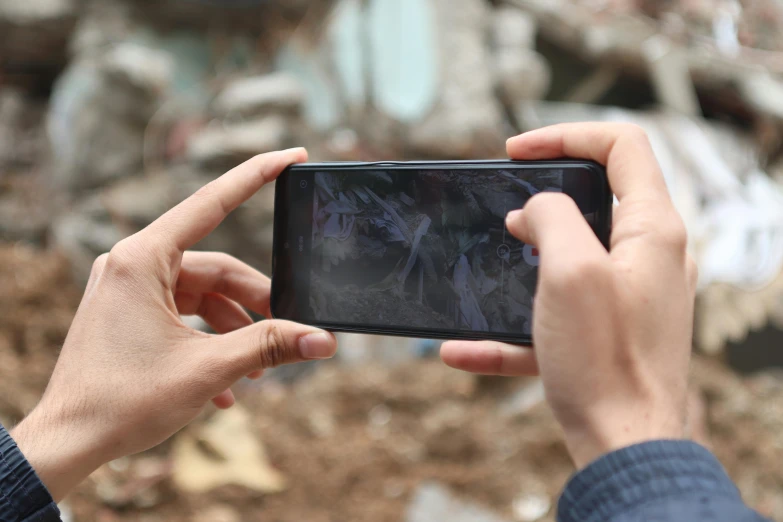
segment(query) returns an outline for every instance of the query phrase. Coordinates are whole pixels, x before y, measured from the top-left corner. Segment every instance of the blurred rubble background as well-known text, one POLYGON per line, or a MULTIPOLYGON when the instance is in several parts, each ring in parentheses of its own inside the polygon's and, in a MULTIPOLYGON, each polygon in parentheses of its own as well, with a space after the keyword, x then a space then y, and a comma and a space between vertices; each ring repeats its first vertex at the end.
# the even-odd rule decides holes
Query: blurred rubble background
MULTIPOLYGON (((750 503, 767 516, 783 518, 783 236, 783 0, 24 0, 0 0, 0 422, 12 425, 34 406, 50 373, 76 307, 93 259, 225 170, 255 153, 306 144, 314 160, 502 158, 505 136, 563 120, 633 121, 648 129, 674 199, 690 230, 691 249, 701 268, 690 434, 716 451, 750 503)), ((434 342, 343 336, 338 360, 277 370, 260 382, 238 385, 239 405, 227 412, 212 412, 156 450, 113 462, 98 471, 62 504, 66 520, 83 521, 364 521, 553 521, 557 493, 573 470, 537 381, 479 378, 455 372, 433 360, 434 342)), ((270 267, 273 187, 266 187, 199 247, 227 251, 262 269, 270 267)))

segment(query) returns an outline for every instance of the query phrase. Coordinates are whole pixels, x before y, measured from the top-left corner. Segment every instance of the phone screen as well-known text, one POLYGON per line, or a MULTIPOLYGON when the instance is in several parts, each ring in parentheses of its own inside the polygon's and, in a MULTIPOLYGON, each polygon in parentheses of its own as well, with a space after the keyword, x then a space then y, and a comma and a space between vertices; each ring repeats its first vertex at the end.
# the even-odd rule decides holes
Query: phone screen
POLYGON ((310 324, 364 330, 450 334, 469 333, 528 339, 531 333, 533 300, 539 263, 538 250, 515 239, 504 226, 507 212, 523 207, 528 199, 539 192, 565 192, 573 197, 595 231, 603 218, 604 182, 593 167, 528 168, 509 163, 501 168, 427 168, 349 169, 309 168, 293 169, 279 180, 277 203, 287 206, 285 223, 276 223, 276 252, 279 234, 285 238, 280 245, 283 259, 275 259, 273 307, 276 316, 310 324))

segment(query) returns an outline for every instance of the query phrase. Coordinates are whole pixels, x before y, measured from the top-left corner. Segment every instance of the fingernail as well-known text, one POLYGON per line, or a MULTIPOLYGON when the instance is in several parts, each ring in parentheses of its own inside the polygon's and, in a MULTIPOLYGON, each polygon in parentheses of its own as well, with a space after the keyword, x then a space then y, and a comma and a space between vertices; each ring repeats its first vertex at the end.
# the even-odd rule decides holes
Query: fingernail
POLYGON ((519 220, 522 216, 524 211, 522 210, 524 209, 517 209, 519 210, 515 210, 508 213, 506 218, 506 222, 515 221, 519 220))
POLYGON ((306 150, 304 149, 306 148, 299 146, 301 147, 295 147, 283 150, 282 152, 285 153, 292 153, 302 151, 306 150))
POLYGON ((321 332, 307 335, 299 339, 299 347, 301 356, 306 359, 327 359, 334 356, 336 349, 334 338, 330 335, 326 333, 321 332))

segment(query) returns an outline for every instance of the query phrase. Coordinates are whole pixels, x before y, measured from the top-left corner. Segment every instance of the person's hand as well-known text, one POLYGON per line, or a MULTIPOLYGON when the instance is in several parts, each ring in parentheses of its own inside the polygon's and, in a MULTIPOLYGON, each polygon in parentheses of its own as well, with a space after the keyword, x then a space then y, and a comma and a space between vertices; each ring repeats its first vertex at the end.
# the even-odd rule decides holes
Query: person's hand
POLYGON ((607 166, 610 183, 620 202, 615 209, 610 253, 602 246, 571 198, 562 194, 544 193, 531 198, 523 210, 512 211, 507 218, 507 228, 519 240, 537 246, 540 253, 539 279, 534 303, 533 350, 491 342, 445 342, 440 356, 449 366, 474 372, 501 375, 534 375, 540 372, 549 403, 564 430, 567 445, 579 469, 603 454, 641 441, 683 438, 697 270, 687 253, 686 229, 674 207, 646 135, 639 127, 626 124, 569 124, 542 129, 510 139, 507 146, 511 158, 529 160, 565 157, 592 159, 607 166))
POLYGON ((101 464, 118 457, 146 450, 165 440, 195 418, 210 400, 223 409, 235 401, 229 387, 244 376, 258 377, 263 369, 300 361, 332 357, 337 343, 331 334, 309 327, 277 320, 265 320, 255 324, 243 307, 269 317, 270 279, 237 260, 221 253, 185 252, 212 231, 230 213, 265 184, 275 179, 287 165, 308 159, 303 148, 257 156, 209 184, 138 233, 126 239, 96 261, 82 301, 41 402, 11 435, 57 501, 101 464), (210 335, 185 326, 179 315, 200 315, 219 335, 210 335))

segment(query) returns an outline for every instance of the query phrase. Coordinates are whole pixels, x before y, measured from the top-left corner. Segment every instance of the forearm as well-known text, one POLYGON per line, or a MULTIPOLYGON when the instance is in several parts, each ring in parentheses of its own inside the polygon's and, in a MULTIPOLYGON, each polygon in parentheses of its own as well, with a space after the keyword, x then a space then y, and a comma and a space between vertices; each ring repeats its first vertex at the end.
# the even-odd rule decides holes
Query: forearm
POLYGON ((19 449, 53 497, 58 502, 68 494, 73 487, 81 482, 102 464, 95 448, 89 441, 89 434, 81 431, 79 422, 71 422, 64 417, 39 406, 17 426, 10 433, 19 449))
POLYGON ((558 512, 558 522, 639 522, 653 520, 664 522, 765 522, 763 518, 744 504, 738 491, 717 460, 710 452, 694 443, 683 441, 660 441, 641 444, 614 452, 597 460, 575 476, 569 483, 560 500, 558 512))

